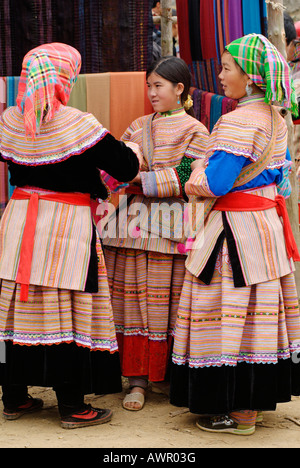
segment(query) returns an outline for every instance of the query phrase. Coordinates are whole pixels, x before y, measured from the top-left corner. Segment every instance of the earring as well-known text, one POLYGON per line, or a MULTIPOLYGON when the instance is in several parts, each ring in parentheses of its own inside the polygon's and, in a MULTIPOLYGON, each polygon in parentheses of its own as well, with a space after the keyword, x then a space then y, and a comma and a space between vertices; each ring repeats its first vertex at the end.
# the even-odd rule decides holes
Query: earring
POLYGON ((245 90, 246 89, 247 96, 251 96, 252 92, 253 94, 253 89, 251 85, 248 83, 247 82, 246 86, 245 90))
POLYGON ((177 104, 180 104, 181 103, 180 99, 180 95, 179 97, 178 95, 177 104))

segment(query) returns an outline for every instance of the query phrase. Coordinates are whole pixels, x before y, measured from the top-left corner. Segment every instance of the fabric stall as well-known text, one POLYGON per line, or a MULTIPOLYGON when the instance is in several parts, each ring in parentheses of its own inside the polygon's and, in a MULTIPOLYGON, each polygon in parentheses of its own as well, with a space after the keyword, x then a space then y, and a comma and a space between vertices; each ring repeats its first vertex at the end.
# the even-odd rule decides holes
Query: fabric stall
MULTIPOLYGON (((26 52, 37 45, 47 42, 58 41, 66 42, 78 49, 82 56, 82 69, 71 95, 69 105, 84 111, 91 112, 115 137, 120 138, 125 129, 135 118, 153 111, 147 97, 145 78, 145 71, 152 58, 152 17, 151 12, 152 0, 143 2, 112 0, 108 3, 96 0, 45 0, 41 3, 37 0, 24 0, 18 7, 18 15, 13 14, 18 0, 2 0, 0 7, 0 45, 0 108, 1 112, 8 106, 15 105, 22 59, 26 52)), ((192 77, 192 86, 190 91, 194 104, 195 116, 211 131, 216 122, 221 115, 235 109, 236 102, 224 96, 218 78, 220 71, 220 59, 226 44, 248 32, 267 34, 267 16, 265 0, 251 0, 251 9, 249 9, 249 0, 176 0, 177 9, 180 55, 189 66, 192 77)), ((9 183, 6 164, 0 162, 0 217, 14 189, 9 183)))

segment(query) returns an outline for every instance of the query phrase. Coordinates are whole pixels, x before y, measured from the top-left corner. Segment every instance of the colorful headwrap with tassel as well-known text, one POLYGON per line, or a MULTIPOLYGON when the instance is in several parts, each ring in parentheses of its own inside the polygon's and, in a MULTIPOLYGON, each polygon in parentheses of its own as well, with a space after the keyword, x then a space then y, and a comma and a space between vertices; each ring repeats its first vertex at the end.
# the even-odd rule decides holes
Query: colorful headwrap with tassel
POLYGON ((277 49, 265 36, 258 34, 249 34, 233 41, 225 47, 238 64, 257 86, 265 92, 265 102, 268 103, 276 102, 290 111, 296 116, 298 115, 298 108, 295 90, 291 76, 290 68, 287 62, 277 49))
POLYGON ((19 84, 17 100, 17 105, 24 116, 25 131, 26 136, 34 140, 40 129, 42 122, 47 122, 53 118, 55 111, 59 108, 61 104, 66 105, 69 99, 72 88, 76 81, 81 67, 81 55, 74 47, 61 43, 51 43, 39 46, 33 49, 26 54, 23 60, 22 69, 19 84))

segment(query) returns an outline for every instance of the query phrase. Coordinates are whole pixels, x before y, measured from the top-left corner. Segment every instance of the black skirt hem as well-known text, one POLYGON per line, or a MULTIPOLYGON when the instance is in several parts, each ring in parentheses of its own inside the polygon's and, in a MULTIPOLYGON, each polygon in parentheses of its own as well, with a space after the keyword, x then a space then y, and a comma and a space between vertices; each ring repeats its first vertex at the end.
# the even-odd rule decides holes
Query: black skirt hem
POLYGON ((14 344, 10 341, 7 341, 5 363, 0 363, 0 385, 10 384, 11 385, 21 385, 45 387, 54 387, 62 385, 67 385, 74 386, 84 394, 103 394, 118 393, 122 391, 122 386, 120 361, 118 352, 112 354, 107 351, 91 351, 90 349, 79 346, 74 343, 65 343, 54 345, 23 346, 14 344))
POLYGON ((293 363, 291 359, 281 360, 276 364, 256 364, 240 363, 235 366, 208 367, 202 368, 190 368, 186 365, 171 365, 170 376, 170 403, 176 406, 189 408, 191 413, 200 414, 227 414, 233 411, 245 410, 262 411, 274 411, 278 403, 290 402, 292 396, 300 396, 300 364, 293 363))

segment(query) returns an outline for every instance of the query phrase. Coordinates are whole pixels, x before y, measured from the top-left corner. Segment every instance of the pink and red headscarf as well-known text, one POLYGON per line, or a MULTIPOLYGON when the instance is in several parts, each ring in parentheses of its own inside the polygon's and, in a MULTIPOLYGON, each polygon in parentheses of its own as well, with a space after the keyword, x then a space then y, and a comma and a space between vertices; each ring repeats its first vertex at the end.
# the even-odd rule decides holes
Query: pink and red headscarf
POLYGON ((27 136, 34 140, 40 129, 42 122, 46 122, 52 119, 56 110, 62 105, 66 105, 69 99, 72 88, 76 81, 81 67, 81 55, 74 47, 61 43, 51 43, 39 46, 29 51, 25 56, 23 60, 22 69, 19 84, 17 100, 17 106, 24 116, 25 132, 27 136))

